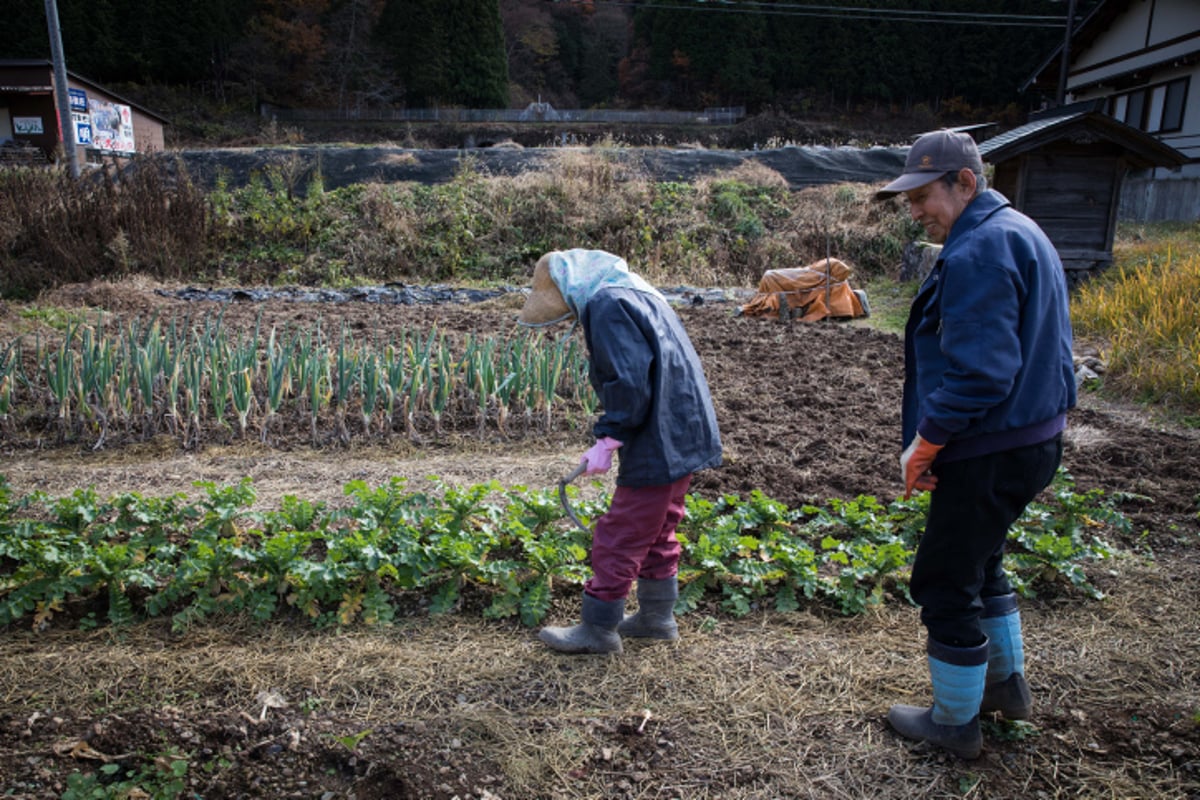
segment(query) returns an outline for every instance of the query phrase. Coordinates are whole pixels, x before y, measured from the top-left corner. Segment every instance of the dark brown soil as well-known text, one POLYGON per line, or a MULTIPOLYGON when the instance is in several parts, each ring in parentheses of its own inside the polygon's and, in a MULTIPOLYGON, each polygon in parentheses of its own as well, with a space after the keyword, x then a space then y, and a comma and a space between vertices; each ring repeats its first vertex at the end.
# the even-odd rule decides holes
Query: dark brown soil
MULTIPOLYGON (((876 615, 844 620, 814 609, 790 616, 761 612, 737 621, 713 613, 688 616, 678 648, 636 650, 619 659, 566 659, 541 652, 530 630, 468 616, 448 622, 418 615, 388 635, 249 628, 242 621, 177 638, 153 624, 126 634, 0 630, 0 784, 12 797, 59 798, 72 771, 92 773, 106 762, 150 770, 144 754, 182 753, 189 765, 185 797, 443 798, 612 797, 1200 797, 1200 628, 1193 599, 1200 587, 1197 551, 1200 435, 1148 413, 1086 394, 1071 415, 1064 464, 1079 488, 1129 494, 1118 505, 1135 523, 1129 535, 1096 529, 1134 557, 1088 573, 1110 596, 1109 605, 1054 591, 1026 604, 1031 673, 1040 708, 1030 738, 992 726, 981 761, 968 765, 898 741, 881 721, 888 701, 925 697, 921 636, 914 612, 898 601, 876 615), (428 686, 383 678, 411 655, 428 686), (739 714, 762 715, 751 727, 763 740, 731 745, 739 714), (690 704, 677 684, 719 681, 708 700, 690 704), (286 708, 246 698, 251 685, 286 695, 286 708), (186 689, 161 676, 190 667, 186 689), (550 753, 575 753, 561 769, 550 753), (326 659, 306 673, 300 659, 326 659), (43 673, 41 688, 20 670, 43 673), (784 701, 757 697, 778 688, 784 701), (647 721, 640 706, 657 706, 647 721)), ((696 476, 692 492, 706 496, 760 491, 791 506, 832 497, 897 496, 902 342, 862 323, 797 324, 734 317, 732 305, 713 304, 679 311, 705 366, 721 425, 726 465, 696 476)), ((251 475, 265 504, 289 493, 336 503, 349 479, 381 483, 392 475, 550 485, 589 443, 586 429, 477 434, 467 419, 441 438, 354 437, 314 449, 305 429, 280 429, 269 447, 216 432, 190 452, 165 435, 148 442, 116 441, 94 453, 85 441, 53 447, 53 421, 24 420, 6 430, 2 468, 16 492, 63 494, 88 483, 101 492, 194 493, 195 479, 230 483, 251 475)), ((232 304, 224 312, 229 324, 308 325, 320 314, 326 328, 380 337, 400 328, 499 333, 512 330, 516 299, 467 307, 320 306, 298 303, 232 304)), ((74 287, 42 301, 120 313, 200 316, 207 311, 133 285, 74 287)), ((26 324, 12 305, 0 310, 0 328, 8 338, 26 324)), ((573 597, 563 597, 556 619, 578 614, 573 597)))

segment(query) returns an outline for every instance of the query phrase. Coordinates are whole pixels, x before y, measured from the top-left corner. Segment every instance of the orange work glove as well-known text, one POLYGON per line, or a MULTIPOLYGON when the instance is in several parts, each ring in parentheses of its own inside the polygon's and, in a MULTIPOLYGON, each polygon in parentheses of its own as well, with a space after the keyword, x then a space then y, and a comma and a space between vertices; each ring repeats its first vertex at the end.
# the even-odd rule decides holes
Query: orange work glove
POLYGON ((937 479, 930 471, 937 454, 944 446, 930 443, 918 434, 903 452, 900 458, 902 478, 905 484, 904 499, 909 499, 914 489, 925 491, 931 491, 936 487, 937 479))

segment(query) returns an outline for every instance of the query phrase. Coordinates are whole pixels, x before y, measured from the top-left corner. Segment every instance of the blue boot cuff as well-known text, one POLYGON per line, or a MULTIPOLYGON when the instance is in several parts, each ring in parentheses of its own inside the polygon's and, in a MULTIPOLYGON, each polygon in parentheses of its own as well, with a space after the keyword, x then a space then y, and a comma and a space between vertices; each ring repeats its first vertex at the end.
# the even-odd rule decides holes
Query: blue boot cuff
MULTIPOLYGON (((986 661, 972 665, 963 665, 945 662, 931 655, 928 660, 932 683, 934 701, 930 717, 936 724, 959 726, 968 724, 978 715, 985 690, 987 667, 986 661)), ((986 657, 986 644, 984 648, 986 657)))
POLYGON ((1014 673, 1024 674, 1024 656, 1020 614, 1015 612, 995 617, 985 617, 980 620, 980 625, 989 642, 988 665, 988 682, 1003 681, 1014 673))

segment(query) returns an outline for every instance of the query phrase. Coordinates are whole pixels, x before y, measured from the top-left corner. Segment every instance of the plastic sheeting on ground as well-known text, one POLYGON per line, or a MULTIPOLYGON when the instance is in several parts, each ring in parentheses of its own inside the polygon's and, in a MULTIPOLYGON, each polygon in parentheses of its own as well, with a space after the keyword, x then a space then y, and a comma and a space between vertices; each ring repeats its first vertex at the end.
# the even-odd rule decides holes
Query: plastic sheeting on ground
MULTIPOLYGON (((172 151, 161 155, 169 169, 185 168, 189 178, 202 186, 213 186, 221 179, 229 189, 240 188, 273 167, 297 170, 297 191, 304 193, 312 177, 320 172, 320 185, 325 191, 360 183, 413 182, 430 186, 453 180, 468 159, 484 174, 510 176, 553 168, 564 148, 536 148, 510 149, 490 148, 432 150, 378 147, 310 145, 286 148, 254 147, 172 151)), ((902 171, 908 148, 788 146, 780 148, 748 151, 625 147, 605 150, 605 157, 624 163, 655 181, 691 181, 705 176, 718 175, 750 162, 758 162, 779 173, 793 190, 824 184, 847 182, 871 183, 891 180, 902 171)))
MULTIPOLYGON (((188 287, 177 289, 155 289, 157 295, 195 302, 257 302, 276 301, 306 303, 335 303, 362 302, 389 305, 424 305, 477 303, 493 299, 509 293, 528 294, 528 287, 503 286, 486 289, 463 288, 444 285, 421 286, 392 283, 381 286, 364 286, 336 289, 325 287, 258 287, 224 288, 188 287)), ((746 288, 707 288, 682 285, 671 287, 656 287, 672 306, 695 306, 711 303, 741 303, 754 293, 746 288)))

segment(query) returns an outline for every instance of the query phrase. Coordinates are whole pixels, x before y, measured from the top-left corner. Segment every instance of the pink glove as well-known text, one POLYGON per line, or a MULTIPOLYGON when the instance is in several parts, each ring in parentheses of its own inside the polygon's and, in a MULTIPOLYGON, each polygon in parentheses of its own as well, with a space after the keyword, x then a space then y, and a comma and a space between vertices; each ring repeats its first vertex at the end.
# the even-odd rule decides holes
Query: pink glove
POLYGON ((914 490, 931 491, 936 487, 937 477, 930 470, 937 455, 943 446, 930 443, 917 434, 901 456, 900 461, 902 477, 905 483, 905 499, 909 498, 914 490))
POLYGON ((583 475, 588 476, 603 473, 610 469, 612 461, 612 455, 615 450, 621 447, 623 443, 607 436, 600 439, 581 457, 580 462, 587 465, 583 475))

